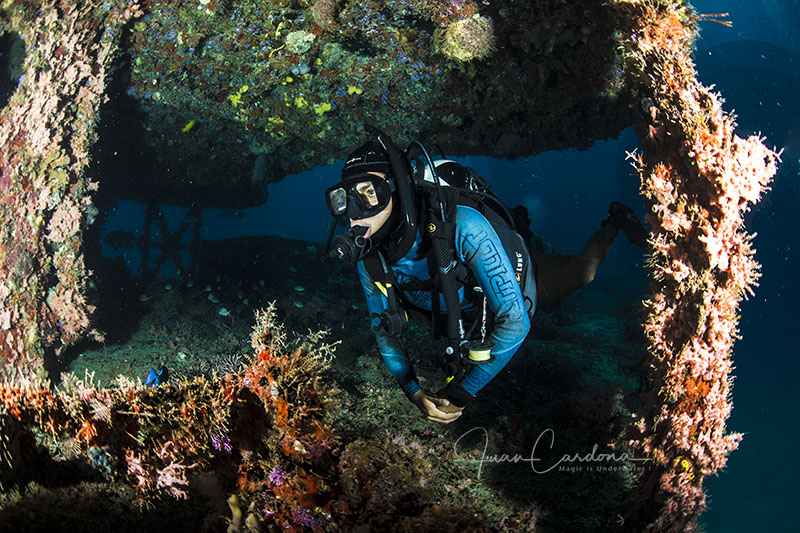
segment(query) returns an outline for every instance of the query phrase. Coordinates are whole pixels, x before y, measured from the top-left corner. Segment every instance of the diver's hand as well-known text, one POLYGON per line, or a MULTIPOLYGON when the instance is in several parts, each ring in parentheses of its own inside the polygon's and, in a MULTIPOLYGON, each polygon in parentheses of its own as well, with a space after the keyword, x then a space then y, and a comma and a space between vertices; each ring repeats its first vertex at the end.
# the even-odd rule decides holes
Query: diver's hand
POLYGON ((449 400, 432 395, 423 390, 419 390, 412 396, 411 400, 428 420, 445 424, 449 424, 461 416, 463 408, 459 408, 450 404, 449 400))

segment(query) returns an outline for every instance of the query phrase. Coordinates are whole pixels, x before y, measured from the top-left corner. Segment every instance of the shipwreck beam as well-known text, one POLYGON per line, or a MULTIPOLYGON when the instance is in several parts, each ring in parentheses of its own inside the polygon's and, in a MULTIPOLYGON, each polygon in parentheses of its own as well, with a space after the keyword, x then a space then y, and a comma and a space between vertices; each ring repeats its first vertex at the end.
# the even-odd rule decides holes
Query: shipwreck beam
POLYGON ((697 519, 707 505, 702 481, 725 466, 728 453, 736 448, 743 435, 726 433, 726 423, 731 410, 732 350, 737 334, 739 303, 752 291, 760 272, 755 261, 751 235, 744 228, 743 214, 758 201, 776 172, 779 157, 757 137, 741 138, 734 133, 735 120, 722 110, 722 98, 698 82, 691 53, 700 20, 729 24, 717 15, 697 15, 689 6, 666 1, 617 1, 634 23, 627 36, 626 57, 636 65, 630 69, 631 84, 637 96, 636 125, 645 154, 630 154, 641 178, 641 191, 651 207, 647 219, 652 227, 649 269, 652 278, 645 325, 649 346, 649 384, 645 410, 631 427, 627 444, 649 460, 645 473, 640 478, 633 505, 620 514, 622 529, 633 531, 698 531, 697 519))
POLYGON ((0 354, 4 367, 36 370, 43 366, 45 348, 49 347, 58 351, 81 338, 90 330, 91 308, 85 300, 87 273, 82 254, 82 232, 96 213, 89 196, 98 184, 87 179, 85 172, 99 105, 104 94, 107 70, 117 46, 120 28, 139 11, 136 2, 112 4, 105 2, 62 2, 49 0, 40 2, 4 2, 0 12, 0 32, 15 32, 25 41, 26 56, 19 85, 0 115, 0 318, 0 354))

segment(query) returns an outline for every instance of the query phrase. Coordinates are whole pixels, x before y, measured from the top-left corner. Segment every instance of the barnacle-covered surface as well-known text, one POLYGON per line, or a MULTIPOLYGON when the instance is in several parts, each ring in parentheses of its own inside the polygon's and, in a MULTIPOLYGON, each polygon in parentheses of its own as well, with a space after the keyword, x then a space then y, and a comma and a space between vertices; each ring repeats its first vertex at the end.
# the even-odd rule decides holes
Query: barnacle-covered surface
POLYGON ((528 155, 549 149, 590 146, 595 140, 614 136, 630 122, 615 8, 592 0, 564 2, 556 0, 481 2, 469 0, 357 1, 150 1, 146 13, 128 29, 109 102, 103 110, 102 135, 96 151, 96 175, 113 174, 120 194, 137 197, 155 192, 174 204, 200 199, 207 204, 231 206, 254 205, 266 198, 266 184, 291 173, 337 161, 364 139, 363 124, 374 124, 403 144, 418 137, 435 139, 449 154, 486 154, 501 157, 528 155), (444 37, 450 27, 468 20, 477 28, 459 41, 444 37))

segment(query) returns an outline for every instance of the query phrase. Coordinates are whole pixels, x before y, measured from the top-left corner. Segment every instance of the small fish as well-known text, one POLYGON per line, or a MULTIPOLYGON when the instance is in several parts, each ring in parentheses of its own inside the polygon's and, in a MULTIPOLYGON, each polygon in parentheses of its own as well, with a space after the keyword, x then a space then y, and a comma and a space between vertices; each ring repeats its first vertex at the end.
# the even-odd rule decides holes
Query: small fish
POLYGON ((219 214, 219 218, 236 218, 243 219, 245 213, 240 209, 236 209, 234 210, 228 210, 224 211, 219 214))
POLYGON ((166 383, 169 377, 169 374, 167 369, 164 365, 160 365, 158 371, 152 368, 150 370, 145 381, 145 385, 159 386, 166 383))
POLYGON ((191 120, 182 128, 181 132, 185 133, 191 130, 194 126, 196 122, 194 121, 196 120, 191 120))

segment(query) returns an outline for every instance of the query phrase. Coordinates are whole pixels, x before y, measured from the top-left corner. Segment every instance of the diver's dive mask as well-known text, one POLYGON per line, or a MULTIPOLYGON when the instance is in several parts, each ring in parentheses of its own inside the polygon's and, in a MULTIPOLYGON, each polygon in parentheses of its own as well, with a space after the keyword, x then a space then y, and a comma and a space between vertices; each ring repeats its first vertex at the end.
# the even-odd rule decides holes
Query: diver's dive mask
POLYGON ((395 261, 404 256, 412 247, 417 236, 417 211, 414 188, 409 169, 409 163, 404 152, 400 151, 388 135, 373 127, 368 125, 364 127, 373 138, 349 154, 342 170, 342 180, 325 191, 325 198, 330 214, 338 221, 347 218, 357 221, 367 219, 380 213, 387 208, 391 199, 395 197, 394 206, 385 223, 369 238, 364 237, 367 231, 366 226, 355 226, 337 236, 331 251, 331 245, 337 223, 331 224, 325 249, 326 255, 354 263, 365 257, 376 246, 384 247, 389 261, 395 261))
POLYGON ((394 180, 371 174, 364 174, 351 177, 326 189, 325 194, 326 202, 331 215, 335 217, 344 216, 353 220, 358 220, 372 217, 385 209, 396 189, 394 180))

